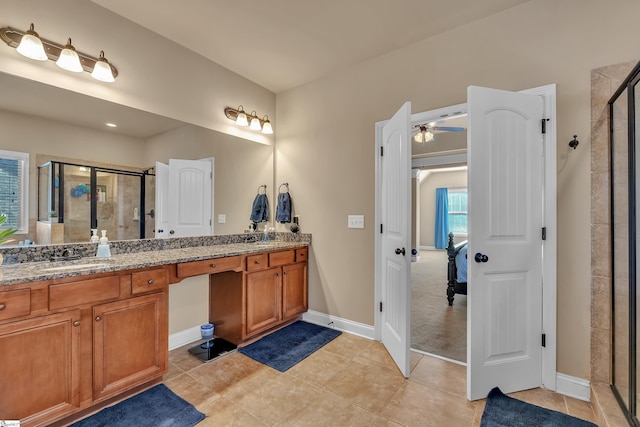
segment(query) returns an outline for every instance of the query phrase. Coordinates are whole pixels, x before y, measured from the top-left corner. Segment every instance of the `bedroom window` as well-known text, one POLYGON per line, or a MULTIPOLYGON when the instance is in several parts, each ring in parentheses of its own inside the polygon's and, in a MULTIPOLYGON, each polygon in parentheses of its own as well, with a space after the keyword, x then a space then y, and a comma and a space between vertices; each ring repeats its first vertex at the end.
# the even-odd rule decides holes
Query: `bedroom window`
POLYGON ((454 233, 454 235, 467 235, 467 218, 468 214, 467 193, 467 188, 448 188, 448 213, 449 231, 454 233))
POLYGON ((8 227, 17 229, 19 233, 28 233, 28 168, 29 154, 18 152, 0 150, 0 213, 7 214, 7 220, 4 225, 8 227))

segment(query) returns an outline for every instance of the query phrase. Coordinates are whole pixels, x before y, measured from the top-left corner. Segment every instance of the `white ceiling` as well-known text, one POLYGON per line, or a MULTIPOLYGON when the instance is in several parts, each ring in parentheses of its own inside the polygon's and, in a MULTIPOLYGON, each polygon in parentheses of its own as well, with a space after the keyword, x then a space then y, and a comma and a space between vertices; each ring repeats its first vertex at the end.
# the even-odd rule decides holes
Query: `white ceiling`
POLYGON ((92 1, 197 53, 276 93, 304 84, 343 69, 515 6, 529 0, 272 0, 222 1, 218 0, 92 0, 92 1))

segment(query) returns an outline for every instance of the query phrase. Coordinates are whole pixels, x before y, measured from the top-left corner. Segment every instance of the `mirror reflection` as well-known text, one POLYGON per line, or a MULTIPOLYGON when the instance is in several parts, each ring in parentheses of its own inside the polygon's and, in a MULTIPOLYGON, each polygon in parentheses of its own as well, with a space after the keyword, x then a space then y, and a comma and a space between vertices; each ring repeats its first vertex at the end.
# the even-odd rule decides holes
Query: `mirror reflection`
MULTIPOLYGON (((52 227, 36 236, 38 226, 63 222, 65 230, 54 238, 65 243, 89 241, 92 228, 106 229, 111 240, 124 240, 155 236, 156 224, 150 213, 155 207, 155 162, 167 163, 172 159, 195 160, 213 158, 213 210, 212 221, 213 235, 241 233, 249 227, 252 204, 259 186, 267 185, 270 202, 273 206, 273 147, 182 122, 13 76, 0 73, 0 89, 5 96, 0 97, 0 124, 7 142, 2 149, 29 153, 29 235, 15 235, 15 241, 54 242, 52 227), (118 124, 116 128, 104 127, 107 122, 118 124), (39 175, 37 166, 43 166, 39 175)), ((167 200, 168 205, 179 201, 167 200)))

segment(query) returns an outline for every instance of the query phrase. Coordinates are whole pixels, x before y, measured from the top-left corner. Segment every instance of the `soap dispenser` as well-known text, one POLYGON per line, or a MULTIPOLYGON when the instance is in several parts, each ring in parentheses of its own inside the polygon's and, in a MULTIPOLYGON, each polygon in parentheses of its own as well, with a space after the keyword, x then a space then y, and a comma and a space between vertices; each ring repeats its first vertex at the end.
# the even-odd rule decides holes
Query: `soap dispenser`
POLYGON ((262 240, 262 243, 267 244, 269 243, 269 236, 268 229, 268 225, 269 224, 265 223, 262 240))
POLYGON ((108 239, 106 235, 107 230, 101 230, 102 235, 99 240, 99 243, 97 252, 96 256, 99 258, 108 258, 111 256, 110 252, 110 248, 108 243, 108 239))

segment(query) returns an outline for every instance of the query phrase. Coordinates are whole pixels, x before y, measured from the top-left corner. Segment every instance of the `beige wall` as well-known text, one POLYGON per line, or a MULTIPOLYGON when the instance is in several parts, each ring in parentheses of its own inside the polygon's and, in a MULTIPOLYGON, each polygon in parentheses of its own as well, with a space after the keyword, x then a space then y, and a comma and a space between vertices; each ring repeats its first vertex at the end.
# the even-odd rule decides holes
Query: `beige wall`
POLYGON ((519 90, 557 82, 558 140, 558 326, 558 372, 589 379, 589 343, 590 225, 589 167, 590 69, 637 58, 637 18, 640 14, 640 3, 632 0, 601 1, 597 0, 533 0, 502 13, 458 28, 281 94, 277 96, 278 133, 277 137, 276 180, 286 180, 303 189, 296 201, 304 231, 313 233, 313 254, 310 270, 310 308, 366 324, 373 324, 374 314, 374 153, 374 123, 391 117, 404 101, 411 100, 414 113, 465 102, 467 85, 478 85, 511 90, 519 90), (366 215, 365 233, 346 229, 346 215, 355 212, 366 215), (581 147, 569 153, 566 146, 574 134, 578 135, 581 147))
POLYGON ((420 245, 434 247, 435 245, 435 200, 436 188, 467 188, 467 171, 461 171, 442 172, 434 171, 422 171, 423 177, 421 180, 420 190, 421 196, 421 232, 420 245))

